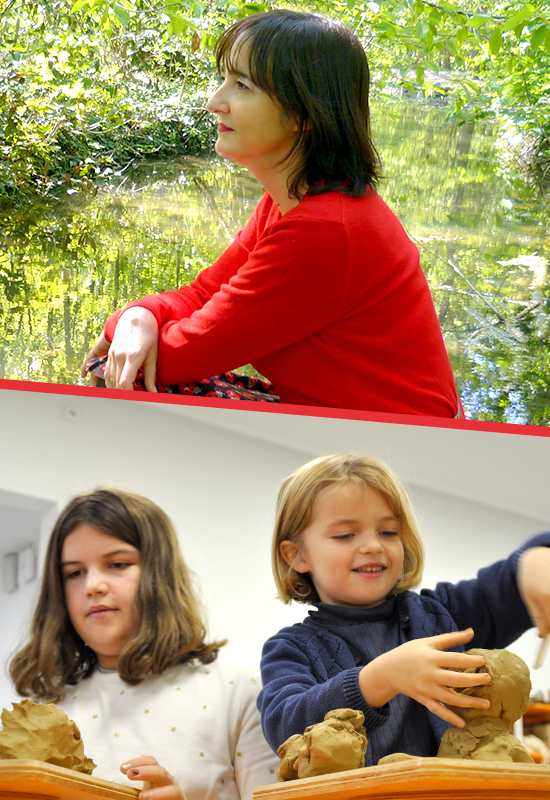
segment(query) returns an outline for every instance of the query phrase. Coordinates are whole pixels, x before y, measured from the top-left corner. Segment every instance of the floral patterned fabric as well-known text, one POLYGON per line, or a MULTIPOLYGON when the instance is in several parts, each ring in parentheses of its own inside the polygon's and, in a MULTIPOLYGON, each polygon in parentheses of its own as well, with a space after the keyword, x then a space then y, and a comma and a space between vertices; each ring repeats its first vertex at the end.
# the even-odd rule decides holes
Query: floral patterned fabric
MULTIPOLYGON (((280 398, 277 394, 273 385, 267 380, 251 376, 243 375, 233 372, 228 372, 220 375, 206 378, 191 384, 169 386, 157 385, 158 393, 224 398, 233 400, 280 403, 280 398)), ((104 375, 107 356, 100 358, 93 358, 86 362, 86 368, 89 373, 98 377, 98 386, 104 386, 104 375)), ((145 391, 143 374, 140 370, 134 383, 134 391, 145 391)))

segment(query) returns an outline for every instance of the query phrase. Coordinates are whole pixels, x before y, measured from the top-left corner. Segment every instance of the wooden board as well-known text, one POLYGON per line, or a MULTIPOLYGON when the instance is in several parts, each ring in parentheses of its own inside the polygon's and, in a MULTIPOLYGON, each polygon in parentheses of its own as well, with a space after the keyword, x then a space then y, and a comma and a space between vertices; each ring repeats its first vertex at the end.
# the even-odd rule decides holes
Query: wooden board
POLYGON ((434 758, 419 758, 401 762, 258 787, 254 792, 254 800, 364 800, 435 800, 439 798, 462 800, 550 800, 550 766, 507 762, 488 762, 434 758))
POLYGON ((9 759, 0 761, 0 800, 50 800, 54 797, 58 800, 98 800, 103 797, 107 800, 135 800, 139 793, 138 789, 98 778, 61 767, 38 761, 30 760, 9 759))

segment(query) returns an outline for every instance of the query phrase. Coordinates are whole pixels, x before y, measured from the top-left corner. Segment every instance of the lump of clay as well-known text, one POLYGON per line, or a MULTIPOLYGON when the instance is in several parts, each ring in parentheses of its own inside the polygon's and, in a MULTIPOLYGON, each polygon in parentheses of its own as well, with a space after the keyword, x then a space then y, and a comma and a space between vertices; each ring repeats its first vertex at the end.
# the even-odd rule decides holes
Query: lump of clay
POLYGON ((26 699, 14 704, 12 712, 4 709, 1 716, 3 729, 0 733, 0 759, 32 759, 46 762, 87 774, 91 774, 96 765, 93 761, 85 756, 83 742, 78 728, 74 722, 68 719, 65 713, 53 704, 39 704, 26 699))
POLYGON ((382 765, 386 764, 395 763, 408 760, 417 760, 420 756, 415 756, 408 754, 398 752, 400 753, 393 753, 383 757, 378 761, 378 765, 382 765))
POLYGON ((531 687, 529 669, 522 659, 507 650, 494 650, 470 649, 467 655, 483 655, 486 662, 485 666, 475 669, 459 670, 467 672, 489 672, 492 681, 484 686, 458 688, 454 691, 489 699, 491 705, 489 709, 477 709, 448 706, 465 721, 467 725, 463 728, 449 727, 444 733, 437 757, 495 761, 532 762, 534 761, 519 740, 509 732, 510 726, 524 714, 528 707, 531 687))
POLYGON ((278 748, 277 752, 281 759, 278 771, 278 781, 284 781, 337 772, 364 767, 367 744, 363 713, 350 709, 337 709, 327 713, 323 722, 307 727, 303 735, 297 734, 289 738, 278 748))

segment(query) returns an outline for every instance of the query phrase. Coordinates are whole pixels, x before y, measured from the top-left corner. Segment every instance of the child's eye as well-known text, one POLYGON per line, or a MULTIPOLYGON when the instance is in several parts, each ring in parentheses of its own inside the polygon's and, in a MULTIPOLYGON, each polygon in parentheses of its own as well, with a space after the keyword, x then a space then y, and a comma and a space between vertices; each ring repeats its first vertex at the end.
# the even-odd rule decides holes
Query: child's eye
POLYGON ((332 537, 333 539, 338 540, 347 540, 352 538, 354 534, 352 533, 343 533, 341 534, 337 534, 332 537))
POLYGON ((64 574, 64 580, 67 581, 78 577, 82 574, 83 570, 74 570, 64 574))
POLYGON ((129 566, 130 566, 129 562, 117 561, 115 562, 111 562, 110 567, 115 570, 120 570, 124 569, 129 566))
POLYGON ((248 90, 249 88, 246 84, 241 81, 236 81, 236 85, 239 90, 248 90))
POLYGON ((381 535, 384 536, 391 537, 398 536, 400 532, 393 530, 384 530, 386 531, 381 531, 381 535))

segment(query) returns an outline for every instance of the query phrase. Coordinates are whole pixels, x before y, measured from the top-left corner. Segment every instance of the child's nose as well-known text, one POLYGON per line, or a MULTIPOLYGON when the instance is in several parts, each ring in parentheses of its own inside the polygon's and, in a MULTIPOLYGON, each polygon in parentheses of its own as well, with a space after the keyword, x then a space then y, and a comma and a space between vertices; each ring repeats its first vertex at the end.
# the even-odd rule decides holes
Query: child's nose
POLYGON ((370 553, 377 552, 381 552, 383 549, 382 543, 379 538, 376 532, 365 532, 361 535, 359 543, 361 551, 370 553))
POLYGON ((108 591, 108 587, 104 574, 98 570, 89 570, 87 574, 86 587, 86 591, 88 595, 104 594, 108 591))

